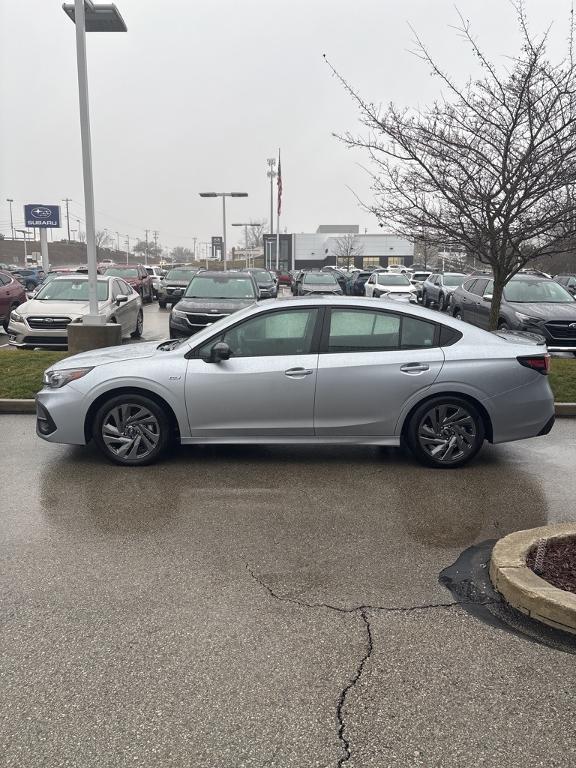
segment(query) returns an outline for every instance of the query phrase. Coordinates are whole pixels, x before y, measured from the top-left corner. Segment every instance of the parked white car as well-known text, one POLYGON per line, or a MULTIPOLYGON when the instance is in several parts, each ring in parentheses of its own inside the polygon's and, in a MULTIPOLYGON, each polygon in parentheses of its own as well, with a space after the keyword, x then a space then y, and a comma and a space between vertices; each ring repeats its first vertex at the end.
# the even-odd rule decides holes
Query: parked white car
POLYGON ((146 266, 145 268, 147 272, 152 278, 152 284, 154 296, 157 300, 162 279, 166 276, 167 272, 166 270, 158 266, 146 266))
POLYGON ((416 302, 417 298, 416 288, 412 284, 407 276, 403 274, 395 274, 387 272, 377 271, 373 273, 365 284, 365 295, 371 297, 379 298, 384 297, 392 299, 416 302))
MULTIPOLYGON (((22 304, 11 312, 8 330, 10 345, 20 347, 67 347, 67 326, 71 323, 81 323, 84 316, 89 313, 88 287, 88 275, 74 274, 55 278, 42 286, 34 298, 22 304)), ((99 276, 97 281, 98 295, 98 312, 106 318, 106 322, 113 322, 121 325, 123 336, 141 337, 143 329, 142 298, 122 278, 107 276, 99 276)))

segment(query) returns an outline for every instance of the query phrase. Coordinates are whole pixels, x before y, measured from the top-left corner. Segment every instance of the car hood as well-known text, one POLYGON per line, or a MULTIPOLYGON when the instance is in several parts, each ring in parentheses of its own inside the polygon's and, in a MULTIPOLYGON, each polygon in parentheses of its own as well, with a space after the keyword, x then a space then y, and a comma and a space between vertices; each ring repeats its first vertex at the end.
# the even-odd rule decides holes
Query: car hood
POLYGON ((538 302, 532 303, 512 302, 506 301, 506 305, 515 311, 526 315, 532 317, 544 320, 565 320, 576 321, 576 301, 562 304, 558 303, 538 302))
MULTIPOLYGON (((89 302, 73 301, 42 300, 32 299, 25 302, 18 307, 18 312, 26 316, 46 316, 62 315, 69 316, 81 316, 89 313, 89 302)), ((103 309, 107 302, 99 301, 99 310, 103 309)))
POLYGON ((338 285, 333 286, 326 284, 317 284, 315 285, 303 285, 302 290, 304 294, 321 293, 336 293, 341 291, 341 287, 338 285))
POLYGON ((151 357, 155 354, 166 354, 158 351, 159 341, 134 344, 110 347, 83 352, 66 358, 51 366, 49 370, 59 370, 80 367, 91 367, 119 361, 126 360, 151 357))
POLYGON ((163 285, 166 287, 178 288, 177 287, 183 288, 187 287, 190 281, 190 280, 186 281, 182 281, 172 280, 169 281, 163 280, 163 285))
POLYGON ((378 284, 378 287, 391 293, 410 293, 414 290, 412 285, 399 286, 397 285, 392 286, 388 286, 384 284, 378 284))
POLYGON ((220 299, 182 298, 174 307, 180 311, 189 312, 204 312, 213 310, 216 312, 225 312, 232 313, 244 308, 251 306, 256 303, 256 298, 242 299, 220 299))

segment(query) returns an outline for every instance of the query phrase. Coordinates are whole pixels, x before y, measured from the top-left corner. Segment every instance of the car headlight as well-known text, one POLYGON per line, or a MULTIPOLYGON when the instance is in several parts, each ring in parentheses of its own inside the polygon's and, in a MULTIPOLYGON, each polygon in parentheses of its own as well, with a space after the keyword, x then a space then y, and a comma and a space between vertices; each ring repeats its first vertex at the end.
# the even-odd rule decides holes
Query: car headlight
POLYGON ((184 319, 187 317, 185 312, 175 309, 173 309, 171 313, 173 316, 178 317, 184 319))
POLYGON ((14 309, 11 313, 10 317, 12 321, 18 322, 22 322, 24 321, 24 317, 19 313, 15 310, 14 309))
POLYGON ((45 371, 43 378, 43 384, 48 387, 53 389, 60 388, 73 381, 81 378, 93 370, 93 367, 84 368, 66 369, 53 371, 49 370, 45 371))
POLYGON ((537 324, 540 322, 540 318, 535 318, 525 314, 516 311, 515 314, 518 319, 522 322, 532 324, 537 324))

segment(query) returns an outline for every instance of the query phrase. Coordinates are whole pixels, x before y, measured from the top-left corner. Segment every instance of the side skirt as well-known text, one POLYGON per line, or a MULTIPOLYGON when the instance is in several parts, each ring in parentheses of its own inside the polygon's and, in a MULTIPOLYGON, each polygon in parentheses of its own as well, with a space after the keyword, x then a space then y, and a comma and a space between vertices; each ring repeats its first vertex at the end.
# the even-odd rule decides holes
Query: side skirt
POLYGON ((271 435, 269 436, 251 436, 193 437, 181 437, 181 444, 265 444, 274 445, 279 444, 284 445, 288 444, 295 445, 299 444, 304 445, 308 444, 321 445, 372 445, 394 447, 400 446, 400 437, 373 436, 369 435, 353 436, 285 436, 271 435))

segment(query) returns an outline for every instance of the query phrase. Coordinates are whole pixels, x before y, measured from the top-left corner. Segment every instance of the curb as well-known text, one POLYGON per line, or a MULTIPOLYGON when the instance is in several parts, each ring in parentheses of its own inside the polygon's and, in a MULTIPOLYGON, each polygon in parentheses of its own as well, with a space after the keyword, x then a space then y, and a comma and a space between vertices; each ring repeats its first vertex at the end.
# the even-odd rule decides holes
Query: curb
MULTIPOLYGON (((35 399, 0 399, 0 414, 16 414, 35 413, 35 399)), ((576 403, 555 403, 555 417, 576 417, 576 403)))
POLYGON ((526 557, 529 550, 542 538, 548 539, 563 538, 576 534, 576 523, 568 523, 540 527, 513 533, 499 540, 493 548, 489 570, 492 583, 496 589, 512 607, 533 619, 555 628, 576 635, 576 594, 559 589, 538 576, 526 566, 526 557))

